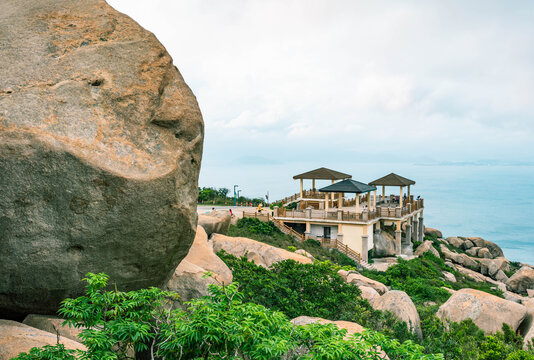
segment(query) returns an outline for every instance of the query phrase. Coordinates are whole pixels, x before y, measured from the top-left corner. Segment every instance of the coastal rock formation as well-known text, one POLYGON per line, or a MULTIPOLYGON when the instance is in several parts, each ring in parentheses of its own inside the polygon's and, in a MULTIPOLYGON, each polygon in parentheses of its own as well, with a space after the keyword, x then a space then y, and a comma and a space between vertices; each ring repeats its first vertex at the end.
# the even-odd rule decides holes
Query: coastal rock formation
POLYGON ((315 259, 312 254, 303 249, 297 249, 295 252, 295 253, 306 257, 313 261, 315 260, 315 259))
POLYGON ((267 268, 274 263, 290 259, 305 264, 311 264, 312 260, 305 256, 301 255, 257 241, 251 239, 239 237, 230 237, 219 234, 213 234, 210 240, 213 244, 213 248, 216 253, 222 250, 237 257, 247 256, 248 260, 253 262, 257 265, 267 268))
MULTIPOLYGON (((29 352, 32 347, 42 347, 46 345, 55 345, 57 342, 57 335, 17 322, 8 320, 0 320, 0 360, 9 360, 16 356, 22 352, 29 352)), ((61 337, 59 341, 68 349, 73 349, 86 350, 84 345, 64 337, 61 337)))
POLYGON ((441 238, 443 237, 442 232, 438 230, 433 228, 425 227, 424 230, 424 235, 428 235, 438 237, 436 238, 441 238))
POLYGON ((198 225, 202 226, 207 234, 209 238, 213 233, 217 233, 227 235, 231 220, 231 216, 229 212, 225 211, 212 211, 205 214, 198 214, 198 225))
POLYGON ((315 323, 324 324, 334 324, 340 328, 347 330, 347 337, 355 333, 359 333, 363 332, 364 328, 360 325, 354 322, 346 321, 333 321, 317 317, 300 316, 291 320, 291 322, 295 325, 299 326, 311 324, 315 323))
POLYGON ((70 327, 67 325, 63 326, 64 319, 58 317, 52 316, 34 314, 30 314, 24 319, 23 324, 27 325, 40 330, 44 331, 70 339, 74 341, 80 342, 78 335, 82 332, 83 328, 70 327))
POLYGON ((373 251, 373 255, 379 257, 396 256, 396 248, 395 239, 388 232, 384 231, 377 231, 373 237, 374 244, 373 251))
POLYGON ((519 328, 519 332, 523 335, 524 339, 524 349, 526 350, 530 341, 534 341, 534 299, 530 299, 526 301, 525 300, 524 304, 527 309, 527 314, 523 322, 519 328))
POLYGON ((375 290, 381 295, 385 294, 388 290, 387 286, 375 280, 366 277, 358 273, 351 273, 346 277, 346 282, 354 284, 360 287, 361 286, 371 287, 375 290))
POLYGON ((214 252, 212 243, 208 241, 208 237, 206 232, 202 226, 197 226, 197 232, 193 244, 190 249, 188 254, 177 267, 173 275, 166 285, 165 289, 177 292, 181 297, 180 301, 186 301, 208 295, 208 285, 220 283, 228 284, 232 282, 233 278, 232 272, 228 267, 214 252), (214 274, 212 278, 203 275, 208 271, 214 274))
POLYGON ((420 256, 427 252, 430 252, 439 258, 440 257, 439 252, 432 246, 433 242, 429 240, 425 240, 422 244, 418 246, 413 255, 420 256))
POLYGON ((389 291, 373 302, 373 307, 379 310, 392 312, 395 316, 406 323, 412 332, 421 338, 422 334, 419 315, 416 308, 411 299, 405 292, 396 290, 389 291))
MULTIPOLYGON (((469 241, 471 242, 476 246, 481 248, 485 248, 489 251, 491 258, 504 257, 504 254, 501 248, 496 244, 490 241, 483 239, 479 237, 471 237, 463 238, 464 237, 460 238, 465 242, 469 241)), ((479 257, 483 257, 484 256, 478 255, 479 257)))
POLYGON ((512 275, 506 283, 508 290, 521 294, 526 295, 527 293, 527 289, 534 289, 534 269, 528 266, 524 266, 518 271, 512 275))
POLYGON ((480 263, 469 256, 465 254, 461 253, 455 253, 448 249, 445 245, 441 244, 440 249, 446 259, 448 259, 455 263, 471 269, 475 271, 480 271, 480 263))
POLYGON ((484 292, 472 289, 461 289, 452 295, 439 309, 436 315, 444 321, 455 322, 460 322, 470 317, 475 324, 479 327, 487 334, 494 333, 501 330, 503 323, 508 324, 512 329, 517 330, 527 313, 525 306, 498 297, 484 292))
POLYGON ((85 286, 80 281, 87 272, 106 272, 121 291, 165 284, 187 252, 195 234, 196 218, 197 182, 202 152, 203 120, 195 97, 172 62, 171 57, 155 37, 127 16, 116 11, 102 0, 3 0, 0 15, 2 34, 0 77, 0 255, 0 314, 12 318, 31 313, 54 313, 62 299, 81 295, 85 286))

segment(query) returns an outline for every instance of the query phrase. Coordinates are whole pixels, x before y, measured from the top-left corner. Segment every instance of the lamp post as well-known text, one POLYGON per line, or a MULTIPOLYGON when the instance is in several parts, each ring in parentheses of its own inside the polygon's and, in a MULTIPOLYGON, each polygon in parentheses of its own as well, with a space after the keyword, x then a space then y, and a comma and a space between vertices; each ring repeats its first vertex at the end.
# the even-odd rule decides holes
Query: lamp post
POLYGON ((237 198, 236 199, 240 197, 240 192, 243 190, 237 190, 237 198))
POLYGON ((239 185, 234 185, 234 206, 237 206, 237 194, 236 189, 238 186, 239 185))

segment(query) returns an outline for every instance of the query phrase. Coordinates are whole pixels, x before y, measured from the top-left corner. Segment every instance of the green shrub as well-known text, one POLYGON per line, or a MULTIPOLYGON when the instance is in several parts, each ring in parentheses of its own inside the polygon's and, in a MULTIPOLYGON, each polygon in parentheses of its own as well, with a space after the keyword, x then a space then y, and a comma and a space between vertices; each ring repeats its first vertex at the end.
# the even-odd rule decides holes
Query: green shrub
POLYGON ((252 233, 259 234, 269 235, 276 234, 280 234, 281 232, 275 224, 271 221, 267 222, 262 221, 257 218, 242 218, 237 221, 237 228, 244 229, 252 233))
POLYGON ((126 350, 134 348, 137 354, 144 351, 149 358, 176 359, 341 359, 380 359, 378 352, 379 346, 395 359, 442 359, 440 355, 424 356, 422 347, 409 342, 401 344, 377 333, 366 332, 344 339, 347 332, 331 324, 315 324, 300 326, 293 325, 283 313, 271 310, 256 304, 243 302, 244 295, 238 291, 238 284, 234 283, 227 286, 210 285, 210 296, 188 302, 187 309, 170 310, 162 300, 175 297, 172 293, 153 288, 130 292, 104 291, 108 279, 105 274, 87 274, 87 295, 74 299, 65 299, 59 312, 66 318, 66 323, 79 327, 93 326, 82 331, 81 339, 88 351, 77 351, 65 350, 62 344, 31 349, 29 353, 21 353, 14 360, 73 360, 75 355, 81 359, 96 360, 127 359, 126 350))
POLYGON ((293 252, 295 252, 297 250, 295 246, 288 246, 288 251, 293 252))

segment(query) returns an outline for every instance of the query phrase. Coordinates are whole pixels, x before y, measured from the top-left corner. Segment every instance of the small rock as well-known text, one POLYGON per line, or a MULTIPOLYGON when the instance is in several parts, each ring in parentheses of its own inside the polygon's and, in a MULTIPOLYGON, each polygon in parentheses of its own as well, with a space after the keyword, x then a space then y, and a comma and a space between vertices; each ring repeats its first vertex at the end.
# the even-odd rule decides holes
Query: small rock
POLYGON ((444 278, 445 281, 452 282, 457 282, 456 277, 452 273, 444 271, 442 274, 443 274, 444 278))
POLYGON ((523 303, 523 297, 521 297, 521 296, 509 291, 505 291, 504 290, 503 295, 505 299, 516 303, 521 304, 523 303))
POLYGON ((456 291, 452 289, 445 287, 441 287, 441 289, 443 289, 447 291, 451 294, 457 293, 456 292, 456 291))
POLYGON ((82 332, 83 328, 70 327, 67 325, 63 326, 64 319, 54 316, 43 315, 35 314, 30 314, 23 320, 23 324, 51 333, 55 335, 58 334, 63 337, 79 342, 82 340, 77 337, 82 332))
POLYGON ((465 241, 458 237, 449 237, 445 240, 451 245, 458 248, 462 248, 461 247, 464 242, 465 241))
POLYGON ((523 266, 522 268, 509 278, 509 279, 506 283, 508 289, 514 292, 525 295, 527 294, 527 289, 534 289, 534 269, 527 266, 523 266))
POLYGON ((467 250, 475 246, 470 240, 465 240, 463 244, 462 245, 462 249, 467 250))
POLYGON ((499 269, 495 275, 495 280, 505 283, 507 282, 509 278, 508 277, 503 271, 499 269))
POLYGON ((297 254, 302 255, 314 261, 316 259, 310 253, 303 249, 299 249, 294 252, 297 254))
POLYGON ((375 280, 370 279, 360 274, 350 274, 347 278, 347 283, 352 283, 358 286, 365 286, 370 287, 377 291, 378 293, 382 295, 388 292, 388 288, 383 284, 375 280))
POLYGON ((441 232, 441 231, 438 230, 433 228, 425 227, 424 231, 424 235, 433 235, 437 237, 438 238, 442 238, 443 236, 441 232))
POLYGON ((429 240, 425 240, 422 244, 418 246, 414 253, 416 256, 420 256, 426 252, 430 252, 439 258, 440 256, 438 251, 434 248, 433 243, 433 242, 429 240))
POLYGON ((477 256, 478 252, 481 248, 477 247, 472 247, 468 249, 467 248, 466 253, 472 256, 477 256))
POLYGON ((336 273, 346 281, 347 280, 348 272, 349 271, 345 270, 342 269, 340 270, 336 273))
POLYGON ((527 291, 527 296, 533 298, 534 298, 534 289, 529 289, 525 290, 527 291))
POLYGON ((485 248, 481 248, 478 252, 477 255, 478 257, 483 258, 492 259, 493 257, 494 256, 490 253, 489 249, 485 248))

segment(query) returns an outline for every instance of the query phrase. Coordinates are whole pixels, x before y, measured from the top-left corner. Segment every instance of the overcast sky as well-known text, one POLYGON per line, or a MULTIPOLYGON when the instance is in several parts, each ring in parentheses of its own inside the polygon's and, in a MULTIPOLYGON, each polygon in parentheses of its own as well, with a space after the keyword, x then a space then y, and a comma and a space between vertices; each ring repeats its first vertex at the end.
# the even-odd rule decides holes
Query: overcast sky
POLYGON ((340 161, 382 161, 431 162, 493 160, 500 161, 534 161, 534 1, 379 1, 341 1, 283 0, 279 1, 191 0, 109 0, 110 5, 130 16, 156 35, 172 56, 175 63, 198 99, 206 125, 203 167, 217 165, 286 164, 289 168, 299 161, 317 162, 318 166, 328 165, 328 158, 340 161))

